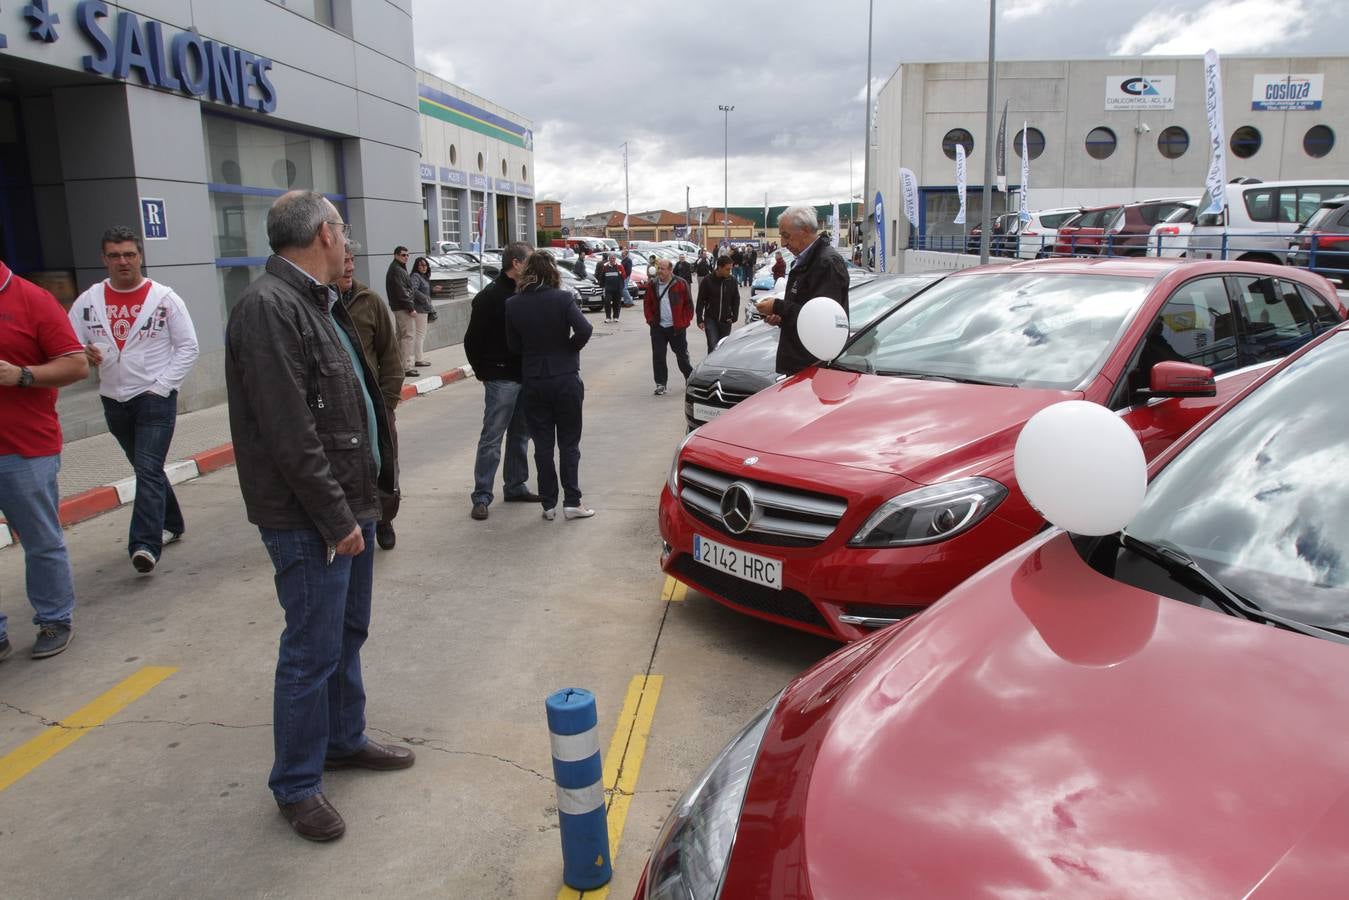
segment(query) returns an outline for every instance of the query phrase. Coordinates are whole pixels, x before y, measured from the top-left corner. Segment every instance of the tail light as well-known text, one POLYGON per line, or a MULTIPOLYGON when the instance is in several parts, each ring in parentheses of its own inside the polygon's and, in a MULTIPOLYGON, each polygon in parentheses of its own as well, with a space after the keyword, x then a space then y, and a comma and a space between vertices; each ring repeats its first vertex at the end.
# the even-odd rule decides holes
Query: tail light
POLYGON ((1157 229, 1157 235, 1163 235, 1174 236, 1180 234, 1180 229, 1175 226, 1159 226, 1157 229))
POLYGON ((1020 233, 1024 237, 1034 237, 1039 236, 1038 232, 1032 231, 1024 231, 1020 233))

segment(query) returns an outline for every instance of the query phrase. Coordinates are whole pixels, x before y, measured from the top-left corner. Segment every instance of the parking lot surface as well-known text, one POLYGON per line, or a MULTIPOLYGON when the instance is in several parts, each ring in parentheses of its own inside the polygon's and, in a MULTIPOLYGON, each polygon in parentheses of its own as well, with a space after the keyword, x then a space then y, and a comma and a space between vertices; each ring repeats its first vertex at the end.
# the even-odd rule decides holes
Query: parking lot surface
MULTIPOLYGON (((135 575, 124 554, 129 506, 67 530, 78 593, 75 641, 61 657, 31 662, 21 552, 0 551, 0 602, 10 617, 15 654, 0 666, 0 854, 4 897, 309 897, 344 895, 529 898, 578 897, 563 886, 544 697, 558 687, 585 687, 597 694, 615 858, 612 885, 585 897, 631 897, 648 850, 673 801, 756 709, 835 645, 736 615, 667 581, 659 569, 655 504, 675 446, 684 433, 682 390, 652 397, 648 332, 634 308, 617 328, 600 323, 581 360, 587 390, 581 480, 593 520, 542 522, 537 505, 495 503, 486 523, 467 516, 483 391, 471 380, 407 402, 399 410, 403 499, 395 551, 377 551, 375 612, 363 659, 370 735, 415 746, 418 764, 403 773, 338 772, 325 779, 325 794, 347 820, 347 835, 332 845, 307 844, 288 829, 270 796, 272 678, 282 619, 258 532, 246 522, 232 467, 179 487, 189 531, 150 578, 135 575)), ((690 329, 694 361, 702 356, 700 332, 690 329)))

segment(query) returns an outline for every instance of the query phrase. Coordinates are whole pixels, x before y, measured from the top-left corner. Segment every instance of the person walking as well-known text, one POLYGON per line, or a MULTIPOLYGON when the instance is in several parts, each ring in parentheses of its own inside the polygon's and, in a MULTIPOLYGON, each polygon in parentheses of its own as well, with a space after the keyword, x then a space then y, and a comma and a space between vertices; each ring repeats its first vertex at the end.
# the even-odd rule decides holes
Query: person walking
POLYGON ((589 518, 595 511, 583 504, 579 481, 579 469, 584 385, 580 376, 579 355, 594 331, 567 291, 561 290, 555 265, 550 255, 536 251, 527 258, 518 282, 519 292, 506 301, 506 330, 508 347, 522 357, 521 401, 535 449, 535 460, 543 519, 553 521, 557 515, 559 476, 554 461, 554 446, 559 450, 564 519, 589 518))
MULTIPOLYGON (((75 598, 72 571, 60 521, 58 478, 63 437, 56 409, 57 390, 88 375, 88 361, 61 305, 52 294, 13 272, 0 260, 0 512, 22 539, 27 595, 38 631, 30 656, 36 660, 60 654, 72 639, 75 598)), ((0 661, 12 654, 5 613, 0 609, 0 661)))
POLYGON ((629 249, 625 248, 620 261, 623 271, 622 293, 621 298, 623 307, 630 307, 634 305, 629 289, 629 283, 634 266, 629 249))
POLYGON ((673 268, 673 274, 678 277, 691 284, 693 283, 693 266, 688 262, 685 254, 681 253, 673 268))
POLYGON ((731 259, 724 256, 718 259, 716 268, 710 276, 700 280, 695 311, 698 327, 705 331, 708 353, 712 352, 720 341, 729 335, 733 324, 739 318, 740 292, 731 275, 731 259))
POLYGON ((395 248, 393 259, 386 273, 386 292, 388 303, 394 315, 400 342, 400 355, 406 377, 419 377, 420 373, 414 369, 415 358, 414 349, 416 332, 415 307, 413 297, 414 292, 407 266, 409 252, 407 247, 401 245, 395 248))
POLYGON ((734 277, 737 284, 738 285, 743 283, 743 272, 744 254, 742 248, 738 246, 733 246, 730 252, 733 265, 734 277))
POLYGON ((670 259, 661 259, 658 265, 656 277, 648 282, 644 302, 645 318, 650 330, 653 361, 653 374, 656 385, 653 395, 666 394, 668 377, 667 348, 673 349, 678 367, 686 382, 692 371, 688 353, 686 330, 694 319, 694 310, 687 281, 674 277, 670 259))
POLYGON ((745 249, 744 268, 744 276, 743 285, 750 286, 753 281, 755 269, 757 262, 757 250, 751 245, 745 249))
POLYGON ((540 496, 529 490, 528 447, 530 436, 521 399, 522 365, 520 353, 511 349, 507 342, 506 303, 517 291, 517 284, 532 248, 524 242, 512 242, 502 251, 502 270, 498 277, 473 297, 470 319, 464 338, 464 349, 475 376, 484 386, 484 411, 474 468, 471 518, 482 521, 488 518, 498 466, 502 459, 504 438, 503 498, 505 502, 539 502, 540 496))
POLYGON ((377 742, 367 736, 360 652, 369 630, 374 561, 373 539, 380 508, 377 488, 394 489, 393 450, 380 385, 363 360, 352 320, 331 284, 342 276, 347 227, 329 200, 313 191, 291 191, 274 201, 265 225, 272 252, 262 273, 237 299, 226 328, 225 376, 239 484, 249 521, 256 525, 274 567, 277 596, 285 615, 276 671, 273 709, 274 761, 268 782, 282 815, 294 831, 307 840, 326 841, 342 836, 346 824, 323 794, 323 771, 337 768, 403 769, 416 761, 411 749, 377 742))
POLYGON ((69 320, 91 364, 99 368, 99 389, 107 426, 135 470, 135 494, 126 547, 133 567, 142 574, 152 574, 166 545, 178 541, 186 530, 183 514, 164 467, 176 424, 178 390, 198 359, 198 343, 188 308, 172 288, 142 276, 143 243, 139 235, 128 227, 110 227, 102 236, 102 258, 109 276, 80 295, 69 310, 69 320))
POLYGON ((577 257, 573 265, 573 272, 577 278, 583 280, 588 277, 588 273, 585 263, 585 253, 583 249, 577 248, 577 257))
POLYGON ((713 266, 710 261, 706 250, 700 250, 699 255, 695 264, 695 273, 699 281, 709 276, 713 270, 713 266))
POLYGON ((612 254, 608 254, 596 269, 596 278, 603 289, 605 324, 618 322, 621 308, 622 290, 624 279, 622 267, 612 254))
POLYGON ((404 376, 398 339, 385 302, 374 290, 354 279, 354 253, 361 248, 353 241, 345 241, 343 272, 337 283, 340 299, 352 321, 366 368, 376 376, 385 406, 389 427, 395 483, 392 489, 380 488, 380 516, 375 530, 376 542, 381 549, 390 550, 396 546, 396 534, 393 523, 401 505, 401 493, 397 484, 398 470, 398 443, 394 410, 400 403, 404 376))
POLYGON ((831 246, 828 232, 819 233, 816 211, 807 205, 787 208, 779 217, 778 222, 782 244, 795 255, 783 298, 765 297, 755 304, 768 324, 779 326, 781 330, 776 359, 776 372, 786 375, 793 375, 819 361, 803 346, 797 332, 797 318, 802 307, 811 299, 821 296, 832 298, 847 312, 849 280, 845 261, 831 246))
POLYGON ((429 260, 425 256, 415 259, 409 278, 412 289, 413 301, 414 338, 412 352, 414 367, 427 367, 433 364, 424 359, 425 351, 424 347, 431 314, 435 311, 431 299, 430 268, 429 260))

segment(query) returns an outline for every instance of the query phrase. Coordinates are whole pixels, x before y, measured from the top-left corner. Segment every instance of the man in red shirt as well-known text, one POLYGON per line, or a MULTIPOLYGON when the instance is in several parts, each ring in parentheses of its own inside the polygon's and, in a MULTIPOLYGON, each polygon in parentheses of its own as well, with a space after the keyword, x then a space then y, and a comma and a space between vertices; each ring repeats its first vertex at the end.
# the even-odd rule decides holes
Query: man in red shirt
POLYGON ((644 303, 645 317, 650 329, 653 359, 653 374, 656 385, 653 395, 666 394, 668 374, 667 348, 673 349, 678 367, 686 383, 692 371, 688 353, 686 332, 694 317, 694 309, 687 281, 673 275, 673 264, 667 258, 658 261, 656 277, 648 281, 644 303))
MULTIPOLYGON (((58 513, 59 497, 57 482, 63 440, 55 407, 58 388, 83 379, 88 373, 88 362, 61 305, 49 292, 14 274, 0 260, 0 511, 20 538, 25 554, 27 592, 39 631, 31 655, 37 659, 62 653, 71 639, 74 598, 73 579, 58 513)), ((0 610, 0 661, 11 653, 6 616, 0 610)))

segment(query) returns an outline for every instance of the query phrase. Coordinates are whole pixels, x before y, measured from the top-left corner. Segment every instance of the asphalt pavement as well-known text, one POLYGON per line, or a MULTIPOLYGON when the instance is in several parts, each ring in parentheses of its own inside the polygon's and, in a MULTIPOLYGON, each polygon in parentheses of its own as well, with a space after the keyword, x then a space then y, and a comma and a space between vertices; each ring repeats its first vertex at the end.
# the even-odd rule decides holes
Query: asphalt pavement
MULTIPOLYGON (((597 694, 615 869, 610 888, 583 896, 631 897, 647 852, 674 800, 757 708, 835 645, 731 613, 706 598, 673 587, 659 570, 655 502, 685 424, 678 376, 665 397, 652 397, 649 340, 637 308, 614 327, 591 314, 597 332, 582 356, 586 394, 581 480, 594 519, 544 522, 536 505, 495 503, 486 523, 469 519, 472 467, 482 408, 482 388, 471 379, 406 402, 399 408, 403 501, 395 551, 377 551, 374 617, 363 656, 370 735, 415 746, 418 764, 401 773, 337 772, 325 780, 325 794, 347 820, 347 835, 331 845, 313 845, 290 833, 267 790, 273 669, 282 619, 258 532, 246 522, 233 467, 178 486, 189 529, 149 578, 136 575, 125 554, 126 506, 67 530, 79 599, 74 643, 60 657, 32 662, 21 552, 0 551, 0 606, 9 616, 15 653, 0 669, 0 896, 26 897, 385 897, 544 898, 579 896, 562 888, 558 823, 543 699, 558 687, 585 687, 597 694)), ((702 355, 701 333, 689 331, 695 361, 702 355)))

